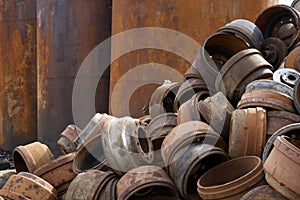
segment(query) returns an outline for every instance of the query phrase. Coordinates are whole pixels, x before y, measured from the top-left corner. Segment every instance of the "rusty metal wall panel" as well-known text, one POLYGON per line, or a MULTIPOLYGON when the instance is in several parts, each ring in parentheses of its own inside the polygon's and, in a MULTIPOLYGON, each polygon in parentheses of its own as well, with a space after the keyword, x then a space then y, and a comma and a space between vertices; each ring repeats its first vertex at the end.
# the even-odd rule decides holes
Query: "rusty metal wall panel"
POLYGON ((6 150, 13 150, 16 146, 34 141, 37 137, 37 122, 36 99, 36 0, 1 0, 0 3, 0 88, 1 92, 0 99, 0 147, 6 150))
MULTIPOLYGON (((114 34, 135 28, 152 26, 157 27, 162 27, 179 31, 189 36, 200 43, 202 42, 204 38, 213 33, 230 21, 239 18, 247 19, 253 22, 262 11, 269 6, 276 4, 279 0, 267 0, 263 1, 259 0, 248 1, 242 0, 189 0, 185 1, 171 0, 154 0, 150 1, 130 0, 113 0, 112 34, 114 34)), ((171 53, 159 50, 148 49, 144 49, 125 54, 118 59, 113 63, 111 68, 110 93, 110 97, 112 97, 112 92, 118 81, 123 75, 131 69, 142 64, 155 62, 167 65, 184 74, 191 64, 182 58, 171 53)), ((153 92, 155 88, 145 88, 141 87, 132 95, 131 99, 135 99, 130 102, 125 102, 123 97, 126 90, 126 83, 120 83, 122 90, 115 97, 117 103, 109 106, 114 108, 114 115, 119 116, 127 115, 125 106, 129 107, 130 114, 134 117, 140 117, 142 115, 142 106, 153 92), (131 105, 135 102, 135 106, 131 105)), ((127 43, 125 41, 112 48, 112 54, 118 52, 118 47, 127 43)), ((142 85, 146 83, 139 83, 142 85)))
MULTIPOLYGON (((73 123, 72 106, 72 94, 73 86, 77 72, 81 64, 91 50, 111 35, 111 10, 107 5, 105 0, 91 0, 87 1, 83 0, 37 0, 37 18, 38 24, 37 28, 38 58, 38 139, 48 145, 55 154, 58 154, 58 148, 56 144, 60 134, 68 124, 73 123)), ((100 94, 96 94, 96 112, 107 112, 108 108, 109 78, 109 69, 103 75, 97 90, 100 94)))

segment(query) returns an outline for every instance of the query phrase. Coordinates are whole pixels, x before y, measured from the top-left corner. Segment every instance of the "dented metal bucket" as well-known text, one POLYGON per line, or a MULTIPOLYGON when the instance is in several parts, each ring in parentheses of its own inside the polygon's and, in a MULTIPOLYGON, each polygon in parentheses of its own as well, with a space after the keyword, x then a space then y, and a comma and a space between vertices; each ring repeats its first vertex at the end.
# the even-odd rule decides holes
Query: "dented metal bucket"
POLYGON ((259 157, 253 156, 242 157, 233 159, 223 163, 213 168, 208 171, 198 180, 197 187, 198 192, 200 196, 203 200, 213 199, 232 200, 238 200, 245 194, 253 188, 265 183, 264 179, 263 166, 261 161, 259 157))
POLYGON ((149 113, 152 119, 158 116, 159 115, 170 112, 174 112, 173 106, 175 97, 181 84, 179 83, 166 83, 168 84, 164 84, 156 89, 151 96, 149 103, 149 113))
POLYGON ((300 23, 299 12, 293 8, 289 6, 285 5, 274 5, 264 10, 256 19, 255 24, 259 27, 263 34, 265 39, 269 37, 277 37, 283 40, 288 48, 290 49, 299 41, 300 37, 300 23))
POLYGON ((187 149, 185 148, 180 152, 175 155, 173 160, 168 168, 168 172, 175 183, 181 194, 186 200, 191 200, 200 199, 197 193, 197 182, 200 177, 207 171, 212 168, 228 160, 229 158, 227 154, 223 149, 206 144, 199 144, 195 143, 190 145, 187 149))
MULTIPOLYGON (((202 143, 214 145, 219 148, 226 150, 226 144, 219 134, 214 131, 210 126, 203 122, 197 121, 189 121, 176 126, 166 137, 163 142, 161 151, 162 157, 164 161, 165 166, 168 168, 170 164, 174 161, 175 154, 180 151, 182 153, 182 149, 186 149, 193 143, 203 144, 202 143)), ((181 156, 178 153, 177 156, 181 156)))
POLYGON ((142 167, 135 168, 129 171, 118 181, 117 186, 117 199, 123 200, 136 199, 141 199, 144 197, 152 197, 152 199, 160 199, 161 197, 170 198, 179 198, 179 194, 178 194, 176 186, 165 171, 159 167, 155 166, 140 166, 142 167))
POLYGON ((46 181, 33 174, 25 172, 21 172, 16 175, 12 175, 4 186, 0 191, 0 196, 11 198, 15 200, 17 196, 18 198, 16 199, 26 199, 47 200, 57 200, 57 192, 53 186, 46 181))
POLYGON ((97 169, 102 171, 106 171, 110 168, 107 165, 106 159, 104 155, 104 151, 102 145, 102 136, 101 134, 97 136, 96 136, 88 141, 85 145, 80 148, 75 157, 73 163, 73 171, 77 174, 93 169, 97 169))
POLYGON ((115 118, 116 117, 111 116, 111 115, 96 113, 93 117, 89 122, 78 136, 74 141, 75 146, 76 144, 77 150, 81 148, 84 145, 91 139, 102 133, 104 125, 108 121, 115 118))
POLYGON ((229 145, 229 149, 228 153, 231 158, 234 158, 246 156, 250 156, 251 155, 261 157, 266 141, 267 122, 267 118, 266 111, 262 108, 258 107, 257 108, 239 109, 235 110, 232 114, 230 128, 229 145))
POLYGON ((149 125, 146 129, 148 135, 151 139, 153 145, 154 155, 154 159, 152 163, 152 164, 160 167, 164 167, 163 161, 161 155, 161 149, 162 143, 164 139, 175 126, 176 128, 177 122, 177 114, 173 113, 166 113, 160 115, 156 117, 152 120, 151 121, 149 125))
POLYGON ((275 110, 286 111, 290 112, 295 113, 294 105, 293 100, 291 97, 277 91, 265 89, 259 89, 255 90, 252 90, 243 94, 242 97, 237 106, 239 109, 251 107, 262 107, 268 110, 275 110))
POLYGON ((210 96, 209 95, 208 91, 200 91, 193 96, 186 102, 180 106, 178 111, 177 112, 178 115, 177 120, 177 124, 180 124, 189 121, 201 121, 201 117, 198 104, 199 104, 200 101, 205 99, 210 96))
POLYGON ((300 142, 294 139, 290 138, 286 136, 278 136, 274 142, 274 147, 265 162, 264 166, 266 173, 266 179, 269 184, 280 193, 284 196, 289 199, 295 199, 295 200, 300 198, 300 188, 299 184, 300 176, 300 162, 299 158, 300 154, 300 142))
POLYGON ((45 180, 55 187, 59 195, 65 192, 66 192, 71 182, 76 176, 76 175, 73 171, 73 160, 77 153, 75 152, 76 153, 72 153, 65 155, 61 156, 43 165, 34 171, 33 174, 34 174, 45 180))
POLYGON ((216 82, 216 88, 218 91, 222 90, 223 84, 227 96, 231 103, 236 104, 240 99, 245 90, 246 86, 251 82, 258 79, 267 78, 272 77, 273 73, 272 72, 273 67, 264 59, 259 51, 255 49, 247 49, 242 51, 241 51, 234 55, 228 60, 224 64, 220 71, 220 73, 217 77, 216 82))
POLYGON ((208 90, 206 84, 203 79, 197 79, 193 78, 195 79, 189 79, 182 83, 178 91, 174 100, 174 110, 176 113, 182 104, 183 104, 190 99, 197 93, 204 91, 204 92, 208 92, 208 90))
POLYGON ((282 111, 268 111, 267 114, 267 139, 271 136, 277 131, 281 128, 287 125, 295 123, 300 122, 300 116, 296 114, 290 112, 282 111))
POLYGON ((290 124, 281 128, 272 135, 268 140, 266 144, 263 152, 262 159, 263 163, 264 163, 272 150, 274 146, 273 144, 277 138, 279 136, 280 136, 284 135, 297 140, 300 140, 300 131, 299 133, 300 127, 300 123, 292 123, 294 124, 290 124))
POLYGON ((74 141, 81 131, 76 125, 70 124, 72 125, 68 125, 62 133, 61 132, 60 138, 57 142, 58 147, 59 145, 60 151, 64 154, 66 154, 71 153, 76 151, 76 146, 74 145, 74 141))
POLYGON ((38 168, 47 163, 53 160, 53 155, 51 151, 48 147, 48 146, 39 142, 33 142, 35 143, 31 143, 24 146, 19 146, 14 149, 13 154, 14 165, 16 169, 17 172, 28 172, 32 173, 33 172, 38 168))
POLYGON ((113 172, 104 172, 97 170, 89 170, 89 171, 81 173, 72 181, 65 196, 65 200, 100 200, 98 199, 104 200, 104 199, 100 197, 104 194, 101 192, 103 192, 108 186, 112 193, 112 196, 108 196, 107 200, 115 200, 114 196, 115 190, 115 188, 111 187, 110 181, 114 181, 117 179, 113 172))
POLYGON ((136 119, 129 117, 124 117, 108 121, 104 126, 104 130, 102 134, 102 146, 106 160, 107 160, 108 164, 116 174, 121 175, 127 171, 134 168, 142 165, 149 164, 153 161, 154 158, 153 145, 148 135, 143 126, 141 126, 140 121, 136 119))
POLYGON ((244 19, 236 19, 227 24, 218 30, 218 32, 223 32, 230 33, 242 39, 249 44, 249 47, 258 49, 259 50, 260 50, 264 39, 263 36, 262 32, 260 30, 255 24, 248 20, 244 19))
POLYGON ((224 141, 228 142, 229 134, 230 122, 231 114, 234 109, 230 102, 228 101, 226 97, 222 92, 217 93, 211 97, 209 97, 204 100, 199 102, 198 107, 202 119, 213 128, 216 132, 220 134, 220 135, 224 141))

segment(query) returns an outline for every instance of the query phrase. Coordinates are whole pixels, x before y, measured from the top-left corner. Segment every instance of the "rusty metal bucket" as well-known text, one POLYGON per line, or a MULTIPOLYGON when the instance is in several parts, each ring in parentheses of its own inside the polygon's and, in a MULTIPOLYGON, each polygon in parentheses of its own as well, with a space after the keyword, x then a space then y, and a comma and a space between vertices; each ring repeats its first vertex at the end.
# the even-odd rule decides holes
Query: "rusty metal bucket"
POLYGON ((16 169, 17 172, 28 172, 32 173, 33 172, 38 168, 47 163, 53 160, 53 155, 51 151, 48 146, 39 142, 33 142, 35 143, 28 144, 24 146, 19 146, 14 149, 13 154, 14 165, 16 169))
POLYGON ((253 188, 265 183, 264 179, 263 166, 261 161, 259 157, 253 156, 242 157, 233 159, 223 163, 213 168, 208 171, 199 179, 197 184, 198 188, 198 192, 200 196, 203 200, 214 199, 238 200, 245 194, 253 188), (215 177, 220 177, 220 179, 216 179, 215 177))
POLYGON ((26 199, 47 200, 57 200, 57 192, 53 186, 46 181, 33 174, 25 172, 20 172, 20 173, 16 175, 12 175, 4 186, 0 191, 0 195, 4 197, 6 197, 14 199, 26 199))

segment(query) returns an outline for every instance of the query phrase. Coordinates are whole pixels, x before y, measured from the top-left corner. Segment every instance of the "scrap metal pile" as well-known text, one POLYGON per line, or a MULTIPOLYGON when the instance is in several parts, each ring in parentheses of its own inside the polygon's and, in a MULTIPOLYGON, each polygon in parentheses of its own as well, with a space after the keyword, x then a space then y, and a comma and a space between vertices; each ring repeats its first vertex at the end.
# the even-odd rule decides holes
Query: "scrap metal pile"
POLYGON ((14 164, 18 174, 12 175, 0 191, 2 199, 33 199, 54 200, 59 198, 69 200, 85 200, 101 199, 106 200, 145 199, 189 199, 193 200, 200 199, 300 199, 300 50, 300 13, 291 6, 277 5, 268 8, 261 13, 255 23, 242 19, 232 21, 204 40, 195 61, 185 74, 184 83, 174 83, 167 81, 155 90, 148 103, 144 108, 145 116, 139 119, 128 117, 118 118, 105 114, 96 114, 82 131, 74 125, 69 125, 62 133, 58 144, 64 155, 55 159, 47 146, 38 142, 18 147, 13 152, 14 164))

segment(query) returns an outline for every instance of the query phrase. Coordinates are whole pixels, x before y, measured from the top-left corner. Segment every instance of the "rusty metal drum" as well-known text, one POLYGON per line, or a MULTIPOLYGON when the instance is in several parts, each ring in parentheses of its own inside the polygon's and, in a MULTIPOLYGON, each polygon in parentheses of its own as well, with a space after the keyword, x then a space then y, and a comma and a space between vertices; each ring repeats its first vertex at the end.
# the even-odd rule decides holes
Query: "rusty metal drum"
POLYGON ((0 116, 1 120, 0 129, 0 145, 2 149, 8 150, 12 151, 16 146, 21 145, 35 141, 37 138, 36 132, 37 128, 36 89, 37 90, 36 81, 36 75, 37 74, 36 65, 36 1, 32 0, 26 0, 15 1, 5 0, 0 2, 0 67, 0 87, 1 91, 0 110, 0 116))
MULTIPOLYGON (((277 3, 277 0, 267 0, 263 1, 259 0, 250 1, 238 0, 226 0, 222 1, 214 0, 190 0, 186 1, 166 0, 158 0, 143 2, 136 0, 115 0, 113 6, 112 29, 113 34, 121 33, 128 30, 145 27, 162 27, 180 32, 188 36, 196 41, 200 44, 203 39, 234 19, 243 18, 252 21, 266 8, 277 3)), ((147 79, 147 83, 143 78, 139 77, 133 78, 129 81, 119 81, 121 77, 131 70, 138 66, 148 63, 158 63, 166 65, 182 74, 191 66, 192 62, 190 63, 185 59, 171 52, 149 48, 145 48, 124 54, 113 62, 111 69, 110 92, 111 103, 110 108, 110 114, 120 117, 128 114, 127 109, 133 117, 140 117, 142 113, 141 109, 154 90, 158 87, 158 84, 149 84, 149 82, 156 80, 158 73, 151 74, 151 80, 147 79), (128 87, 132 82, 136 82, 140 87, 134 91, 128 91, 128 87), (129 102, 125 102, 123 96, 129 92, 133 92, 129 102), (121 89, 115 92, 116 86, 121 89), (112 98, 113 92, 117 94, 112 98), (112 107, 115 112, 112 113, 112 107)), ((112 48, 112 56, 120 53, 121 49, 127 48, 128 41, 133 41, 128 44, 134 44, 136 37, 130 37, 125 40, 121 41, 112 48)), ((191 47, 184 43, 177 44, 177 40, 167 37, 174 47, 173 52, 179 49, 184 49, 190 51, 191 47)), ((150 45, 152 41, 144 35, 140 35, 141 39, 147 40, 150 45)), ((197 49, 188 55, 194 58, 197 53, 197 49)), ((160 43, 165 44, 164 38, 152 43, 160 43)), ((175 81, 176 77, 172 77, 171 81, 175 81)))
MULTIPOLYGON (((105 39, 110 37, 111 29, 111 9, 107 7, 105 0, 97 0, 87 1, 81 0, 75 1, 61 0, 63 1, 45 0, 37 0, 37 19, 38 23, 37 30, 37 36, 38 52, 37 56, 38 68, 38 139, 48 145, 53 151, 56 156, 58 153, 58 149, 56 143, 62 130, 69 124, 73 123, 72 106, 72 95, 73 85, 79 68, 81 64, 90 52, 92 50, 105 39)), ((107 112, 108 104, 109 70, 102 75, 102 77, 99 82, 97 93, 95 95, 95 102, 96 112, 107 112)), ((79 128, 83 128, 92 116, 90 116, 80 124, 75 123, 79 128)), ((84 103, 87 102, 82 102, 81 109, 82 115, 87 115, 84 103)), ((98 78, 96 73, 95 76, 86 78, 98 78)), ((100 61, 93 60, 95 63, 100 61)))

